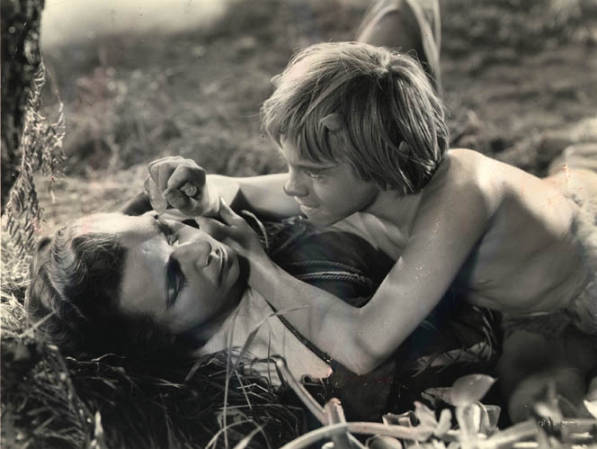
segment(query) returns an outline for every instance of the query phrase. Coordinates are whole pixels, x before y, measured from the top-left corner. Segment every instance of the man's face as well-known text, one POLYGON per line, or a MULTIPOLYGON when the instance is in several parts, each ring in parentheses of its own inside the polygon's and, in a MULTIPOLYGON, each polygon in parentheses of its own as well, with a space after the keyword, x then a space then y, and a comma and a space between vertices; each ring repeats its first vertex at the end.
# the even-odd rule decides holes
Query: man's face
POLYGON ((239 266, 237 254, 229 247, 215 240, 203 231, 177 221, 161 219, 155 212, 136 217, 119 214, 99 214, 81 218, 76 225, 76 235, 88 233, 103 233, 118 234, 120 243, 127 249, 119 301, 120 309, 125 313, 147 315, 176 334, 207 323, 219 316, 240 299, 245 286, 239 279, 239 266))
POLYGON ((369 206, 374 202, 380 189, 372 182, 366 182, 358 178, 347 163, 319 163, 303 159, 294 144, 288 140, 282 139, 281 151, 288 165, 289 171, 289 179, 284 189, 287 194, 294 197, 299 204, 302 212, 313 222, 320 225, 329 225, 369 206))

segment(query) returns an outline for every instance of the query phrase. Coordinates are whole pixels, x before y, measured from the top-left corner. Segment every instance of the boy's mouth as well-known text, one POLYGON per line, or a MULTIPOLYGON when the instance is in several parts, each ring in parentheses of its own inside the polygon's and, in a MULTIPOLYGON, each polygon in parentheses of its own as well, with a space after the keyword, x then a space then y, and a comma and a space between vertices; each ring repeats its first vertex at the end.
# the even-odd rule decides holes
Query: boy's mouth
POLYGON ((318 207, 318 206, 314 204, 312 205, 303 202, 299 200, 295 197, 295 199, 301 208, 312 209, 314 209, 318 207))
POLYGON ((308 216, 312 215, 313 212, 314 214, 317 208, 304 205, 300 204, 299 207, 302 213, 308 216))

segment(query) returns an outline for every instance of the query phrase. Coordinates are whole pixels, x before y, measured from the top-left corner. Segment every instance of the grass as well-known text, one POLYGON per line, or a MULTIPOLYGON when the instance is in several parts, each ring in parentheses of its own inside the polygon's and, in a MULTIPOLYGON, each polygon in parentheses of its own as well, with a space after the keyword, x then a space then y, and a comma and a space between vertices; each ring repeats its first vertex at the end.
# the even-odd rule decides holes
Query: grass
MULTIPOLYGON (((250 175, 277 171, 284 168, 271 143, 260 133, 258 107, 271 91, 270 77, 280 71, 295 50, 315 41, 351 39, 366 5, 345 0, 262 0, 249 3, 240 1, 221 21, 206 28, 172 35, 108 36, 96 41, 56 48, 44 55, 51 76, 44 93, 45 114, 53 120, 58 100, 63 102, 67 128, 64 144, 67 177, 55 183, 55 200, 46 192, 47 178, 37 179, 40 202, 45 211, 46 227, 98 209, 110 209, 141 186, 144 163, 163 155, 179 154, 199 161, 208 171, 236 175, 250 175)), ((119 359, 77 360, 63 357, 54 346, 35 337, 21 306, 28 281, 28 256, 19 256, 4 232, 2 242, 2 443, 7 447, 223 447, 222 413, 226 413, 228 444, 234 444, 258 428, 250 447, 277 447, 306 431, 305 414, 288 392, 274 390, 250 373, 230 378, 230 389, 225 393, 226 373, 223 357, 206 358, 190 381, 184 382, 189 366, 167 372, 143 372, 119 359)), ((597 77, 581 65, 591 62, 586 55, 597 43, 593 34, 597 17, 597 9, 591 0, 443 0, 444 19, 443 62, 453 144, 470 146, 537 173, 548 163, 541 154, 545 133, 593 116, 597 103, 597 77)))
MULTIPOLYGON (((58 91, 65 105, 68 130, 64 145, 68 157, 67 174, 92 179, 146 162, 162 155, 177 154, 198 160, 208 171, 236 175, 262 174, 283 169, 272 144, 260 133, 258 108, 271 91, 270 78, 281 70, 294 51, 312 42, 351 39, 366 6, 366 2, 295 0, 287 2, 261 0, 248 6, 241 0, 221 21, 206 28, 165 36, 156 35, 114 36, 55 49, 45 54, 54 85, 47 93, 47 105, 58 91)), ((494 67, 520 65, 509 73, 521 72, 509 85, 522 84, 536 68, 529 65, 533 56, 556 50, 566 43, 581 47, 592 40, 589 25, 597 16, 590 0, 534 0, 526 2, 511 0, 447 0, 442 3, 444 36, 442 45, 447 97, 455 146, 472 146, 486 153, 495 154, 513 148, 532 133, 564 124, 560 113, 549 120, 527 110, 518 124, 511 121, 512 112, 521 105, 518 99, 507 100, 503 94, 493 109, 474 88, 479 79, 479 89, 496 80, 483 79, 494 67)), ((530 86, 528 105, 536 96, 547 101, 563 94, 558 90, 551 92, 530 86)), ((518 155, 507 160, 533 170, 534 161, 526 162, 518 155)), ((592 101, 572 114, 572 118, 590 114, 592 101)), ((594 80, 584 90, 581 84, 578 89, 594 101, 594 80)), ((573 66, 583 60, 579 59, 560 63, 573 66)), ((537 143, 528 141, 525 150, 537 143)))

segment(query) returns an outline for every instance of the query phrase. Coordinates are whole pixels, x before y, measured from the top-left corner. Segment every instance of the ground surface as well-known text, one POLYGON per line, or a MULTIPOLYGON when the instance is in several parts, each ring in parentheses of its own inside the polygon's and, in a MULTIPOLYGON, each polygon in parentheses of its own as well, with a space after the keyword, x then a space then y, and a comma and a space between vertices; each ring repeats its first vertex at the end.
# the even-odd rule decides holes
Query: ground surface
MULTIPOLYGON (((286 2, 264 0, 236 3, 222 20, 196 31, 165 35, 110 36, 45 52, 50 74, 46 103, 50 114, 57 92, 64 103, 67 122, 67 176, 56 183, 53 204, 44 179, 40 180, 41 200, 46 211, 47 227, 83 213, 112 209, 141 186, 145 163, 159 156, 177 154, 194 158, 210 171, 239 175, 263 173, 284 169, 271 144, 260 132, 258 108, 271 91, 270 78, 282 69, 293 51, 310 43, 326 40, 351 39, 368 2, 341 0, 294 0, 286 2)), ((442 65, 445 95, 451 118, 453 145, 474 148, 542 175, 549 161, 572 142, 597 140, 597 2, 593 0, 497 0, 445 0, 441 3, 443 15, 442 65)))
MULTIPOLYGON (((113 210, 141 189, 147 162, 160 156, 178 154, 195 159, 210 172, 245 175, 273 172, 284 168, 272 144, 260 133, 258 107, 271 91, 270 78, 281 70, 294 51, 316 41, 351 39, 369 1, 362 0, 237 0, 221 20, 191 32, 163 34, 114 35, 52 49, 45 54, 49 77, 44 95, 46 116, 54 115, 58 96, 64 103, 67 127, 64 146, 67 157, 64 176, 53 182, 41 176, 38 180, 39 194, 46 220, 41 233, 82 214, 113 210)), ((597 0, 442 0, 443 28, 442 64, 444 87, 454 145, 473 148, 542 176, 550 162, 568 146, 582 141, 597 144, 597 0)), ((18 287, 2 293, 4 341, 7 327, 21 335, 24 321, 20 304, 26 282, 27 262, 14 258, 3 266, 3 290, 9 281, 18 287)), ((18 350, 3 350, 3 371, 18 384, 22 380, 17 360, 18 350)), ((29 445, 20 430, 7 438, 14 417, 9 416, 3 426, 3 439, 22 442, 17 447, 29 445)), ((29 423, 30 415, 22 416, 22 402, 17 403, 15 416, 29 423)))

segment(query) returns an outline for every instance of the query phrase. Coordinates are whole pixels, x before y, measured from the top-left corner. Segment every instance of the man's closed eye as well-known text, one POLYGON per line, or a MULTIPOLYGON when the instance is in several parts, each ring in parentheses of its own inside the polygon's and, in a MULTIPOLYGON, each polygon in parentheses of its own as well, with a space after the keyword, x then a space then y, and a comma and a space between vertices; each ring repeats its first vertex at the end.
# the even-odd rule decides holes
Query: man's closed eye
POLYGON ((166 304, 169 309, 175 302, 180 292, 185 287, 186 280, 179 263, 175 258, 171 256, 168 261, 166 269, 166 291, 167 293, 166 304))

